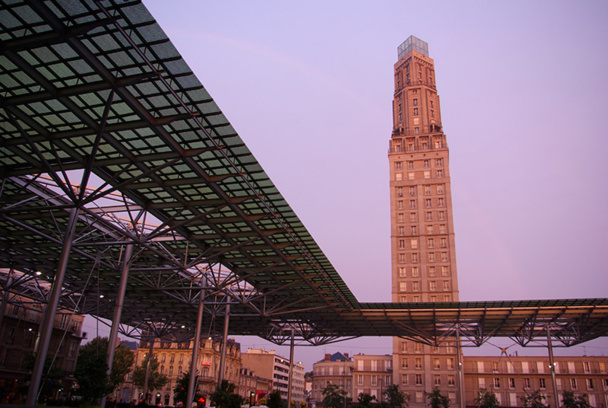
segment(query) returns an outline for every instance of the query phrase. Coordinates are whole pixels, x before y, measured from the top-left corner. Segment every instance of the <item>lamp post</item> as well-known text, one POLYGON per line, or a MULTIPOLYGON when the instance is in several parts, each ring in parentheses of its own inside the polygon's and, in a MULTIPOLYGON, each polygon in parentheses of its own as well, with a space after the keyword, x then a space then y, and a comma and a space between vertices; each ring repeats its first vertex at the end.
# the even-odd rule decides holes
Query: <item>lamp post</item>
POLYGON ((379 400, 380 404, 382 404, 383 388, 383 381, 384 381, 383 379, 379 379, 380 383, 380 395, 379 400))

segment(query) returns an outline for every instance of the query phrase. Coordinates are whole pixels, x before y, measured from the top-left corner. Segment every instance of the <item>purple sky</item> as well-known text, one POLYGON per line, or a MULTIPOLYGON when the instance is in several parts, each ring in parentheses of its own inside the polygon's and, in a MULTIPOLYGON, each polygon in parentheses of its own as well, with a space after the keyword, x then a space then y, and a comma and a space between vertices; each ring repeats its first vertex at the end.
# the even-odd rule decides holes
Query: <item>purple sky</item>
MULTIPOLYGON (((397 58, 397 46, 411 34, 429 43, 430 57, 435 60, 437 88, 441 99, 442 120, 449 144, 460 296, 461 301, 608 297, 608 227, 608 159, 608 135, 601 120, 608 112, 608 1, 423 2, 419 1, 185 1, 145 0, 147 6, 358 299, 365 302, 390 301, 389 183, 387 151, 392 125, 393 66, 397 58)), ((327 352, 392 353, 390 339, 362 339, 355 342, 296 350, 296 359, 304 361, 308 369, 327 352)), ((588 343, 586 354, 608 355, 608 341, 588 343)), ((264 345, 259 339, 242 339, 243 350, 264 345)), ((289 352, 266 344, 287 356, 289 352)), ((497 354, 492 347, 485 354, 497 354)))

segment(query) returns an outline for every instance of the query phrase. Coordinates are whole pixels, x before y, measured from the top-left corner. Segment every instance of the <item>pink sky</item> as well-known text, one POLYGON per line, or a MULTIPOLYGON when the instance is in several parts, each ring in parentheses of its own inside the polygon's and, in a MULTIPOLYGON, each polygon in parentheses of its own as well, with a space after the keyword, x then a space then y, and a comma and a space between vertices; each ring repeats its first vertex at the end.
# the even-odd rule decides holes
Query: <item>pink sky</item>
MULTIPOLYGON (((607 209, 608 187, 608 136, 602 119, 608 110, 608 1, 423 2, 419 1, 183 1, 145 0, 146 5, 308 229, 356 297, 363 302, 390 301, 389 191, 387 150, 392 124, 393 65, 397 58, 397 46, 411 34, 427 42, 435 65, 444 129, 449 143, 460 294, 461 301, 608 297, 608 216, 607 209)), ((361 339, 355 342, 298 350, 295 356, 311 369, 313 362, 334 351, 371 354, 391 354, 390 339, 361 339)), ((608 355, 608 340, 589 343, 584 351, 592 355, 608 355)), ((276 348, 257 339, 242 339, 242 346, 276 348)), ((495 355, 497 349, 490 347, 484 354, 495 355)))

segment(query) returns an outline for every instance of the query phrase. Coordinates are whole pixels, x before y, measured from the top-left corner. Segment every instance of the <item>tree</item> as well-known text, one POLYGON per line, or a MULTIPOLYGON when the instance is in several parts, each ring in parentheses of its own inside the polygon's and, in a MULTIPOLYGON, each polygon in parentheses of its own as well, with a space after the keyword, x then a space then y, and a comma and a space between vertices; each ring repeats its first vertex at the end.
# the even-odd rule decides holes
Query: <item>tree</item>
MULTIPOLYGON (((190 374, 188 371, 187 373, 183 373, 182 377, 178 380, 174 389, 174 398, 175 402, 181 402, 186 405, 187 399, 187 394, 190 378, 190 374)), ((198 391, 197 381, 195 377, 195 392, 192 400, 194 401, 198 399, 204 397, 198 391)))
POLYGON ((482 408, 495 408, 499 407, 499 403, 497 397, 493 392, 490 392, 485 389, 480 389, 478 397, 474 401, 477 407, 482 408))
POLYGON ((399 408, 404 406, 407 407, 409 406, 409 394, 403 393, 405 392, 400 391, 399 386, 395 384, 388 387, 383 393, 386 398, 386 403, 391 407, 399 408))
POLYGON ((376 397, 369 394, 364 393, 360 393, 357 398, 357 403, 353 405, 356 408, 371 408, 372 406, 372 402, 376 400, 376 397))
POLYGON ((429 393, 425 392, 426 397, 429 401, 429 405, 433 408, 449 408, 450 402, 449 398, 441 394, 441 393, 438 387, 436 387, 429 393))
POLYGON ((97 337, 80 348, 74 375, 78 384, 77 394, 83 397, 84 401, 95 401, 108 394, 112 390, 107 373, 108 366, 107 363, 107 354, 108 340, 105 338, 97 337))
POLYGON ((121 383, 124 381, 126 375, 131 371, 135 358, 135 353, 124 345, 120 343, 115 349, 115 350, 110 377, 110 384, 112 387, 112 391, 121 383))
MULTIPOLYGON (((54 391, 63 388, 63 382, 66 373, 62 370, 56 367, 52 362, 53 361, 51 356, 47 356, 44 363, 42 380, 40 385, 39 402, 43 402, 48 397, 52 395, 54 391)), ((32 354, 25 357, 25 369, 30 372, 33 370, 35 363, 35 356, 32 354)), ((27 382, 31 380, 31 374, 28 374, 25 378, 27 382)))
POLYGON ((234 393, 235 389, 235 385, 226 380, 222 380, 221 384, 216 388, 216 391, 209 396, 212 404, 218 408, 239 408, 243 402, 243 398, 234 393))
POLYGON ((523 396, 520 398, 525 408, 548 408, 544 403, 546 397, 541 394, 539 390, 537 390, 531 393, 527 393, 523 396))
POLYGON ((268 399, 266 405, 270 408, 283 408, 284 404, 279 390, 274 390, 269 394, 268 399))
POLYGON ((563 395, 562 404, 562 408, 591 408, 591 407, 586 399, 587 395, 585 394, 581 396, 575 396, 572 391, 564 391, 563 395))
POLYGON ((115 350, 110 378, 107 375, 107 352, 109 344, 108 338, 97 337, 80 348, 74 376, 78 380, 79 392, 87 401, 93 401, 102 397, 110 393, 123 381, 126 374, 130 371, 134 361, 134 353, 125 346, 121 345, 117 346, 115 350))
MULTIPOLYGON (((148 391, 161 388, 167 383, 168 379, 165 375, 162 374, 158 371, 159 363, 154 355, 150 362, 150 367, 148 379, 148 391)), ((150 361, 150 357, 148 354, 142 361, 141 365, 135 368, 133 372, 133 382, 137 387, 142 388, 144 387, 146 372, 149 359, 150 361)))
POLYGON ((344 407, 346 401, 345 400, 347 393, 345 390, 334 384, 328 383, 326 387, 322 391, 323 399, 323 403, 324 407, 340 408, 344 407))

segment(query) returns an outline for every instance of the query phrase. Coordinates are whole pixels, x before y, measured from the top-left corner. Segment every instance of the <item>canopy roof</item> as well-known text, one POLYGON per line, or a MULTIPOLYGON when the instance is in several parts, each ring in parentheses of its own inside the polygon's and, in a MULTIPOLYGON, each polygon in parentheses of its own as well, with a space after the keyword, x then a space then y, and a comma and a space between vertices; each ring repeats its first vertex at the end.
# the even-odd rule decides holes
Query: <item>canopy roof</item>
POLYGON ((111 319, 121 275, 129 273, 122 323, 127 327, 153 329, 159 335, 194 326, 199 296, 205 296, 207 331, 221 331, 226 304, 230 304, 230 334, 255 335, 282 342, 284 326, 297 327, 300 337, 314 344, 357 336, 401 336, 435 344, 454 335, 456 327, 478 344, 490 336, 509 336, 527 341, 543 334, 547 324, 558 330, 567 345, 605 335, 608 331, 608 299, 428 304, 360 304, 194 74, 140 1, 96 0, 5 1, 0 7, 0 139, 0 262, 4 291, 45 299, 44 282, 52 282, 65 243, 71 244, 62 305, 81 312, 111 319), (72 213, 76 224, 74 237, 68 232, 72 213))

